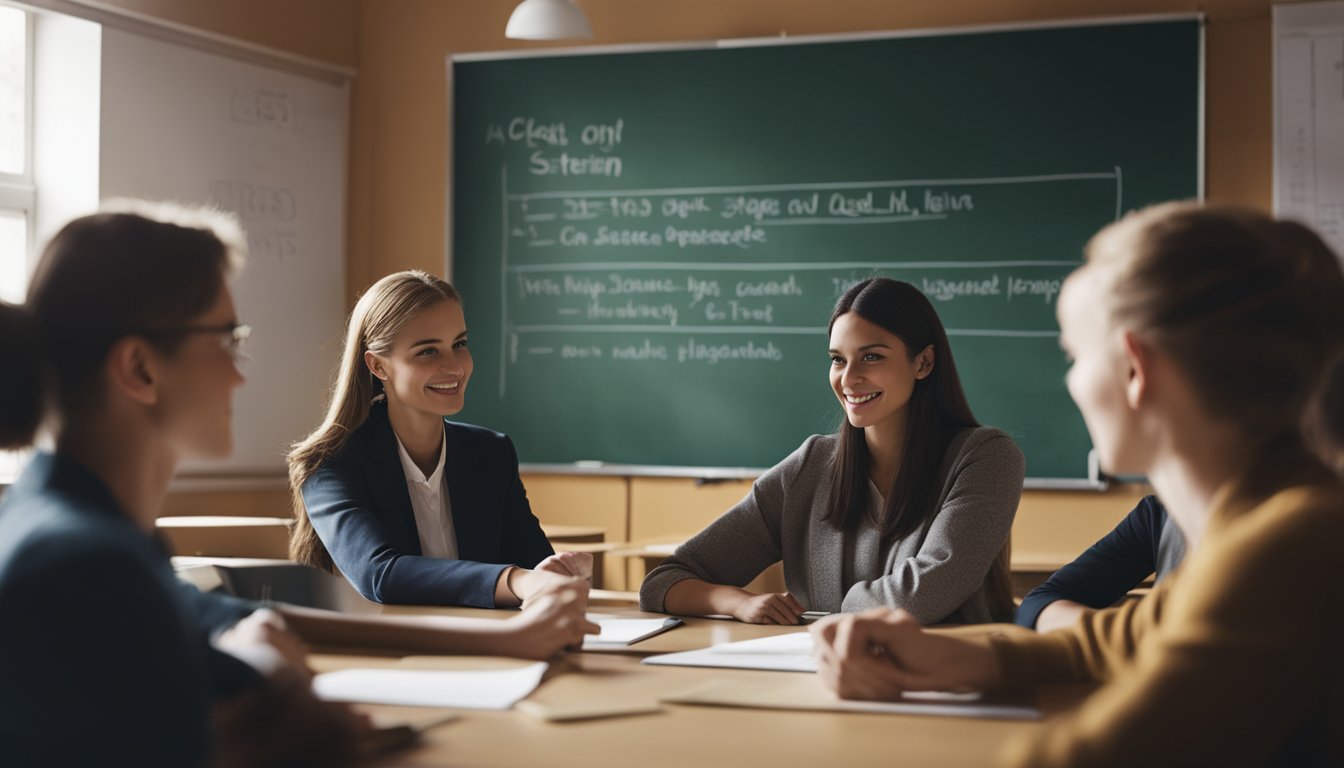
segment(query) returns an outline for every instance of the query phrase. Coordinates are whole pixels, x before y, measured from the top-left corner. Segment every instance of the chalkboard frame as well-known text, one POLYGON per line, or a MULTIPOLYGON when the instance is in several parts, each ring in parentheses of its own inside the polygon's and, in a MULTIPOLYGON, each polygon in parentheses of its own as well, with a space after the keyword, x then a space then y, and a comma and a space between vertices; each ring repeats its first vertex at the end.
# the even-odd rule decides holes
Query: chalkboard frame
MULTIPOLYGON (((1206 162, 1206 15, 1200 12, 1190 13, 1150 14, 1031 21, 996 24, 952 26, 833 34, 707 40, 661 43, 584 46, 451 54, 446 59, 449 118, 445 211, 445 275, 454 276, 454 190, 456 119, 454 112, 454 64, 550 57, 674 52, 867 41, 1050 29, 1077 29, 1102 26, 1173 22, 1195 22, 1198 28, 1195 180, 1197 200, 1205 200, 1206 162)), ((523 461, 519 467, 525 472, 560 475, 691 478, 707 482, 755 478, 767 467, 657 465, 600 461, 578 461, 563 463, 523 461)), ((1088 450, 1086 478, 1059 477, 1026 477, 1024 487, 1031 489, 1088 490, 1102 491, 1109 487, 1110 478, 1100 471, 1094 450, 1088 450)))

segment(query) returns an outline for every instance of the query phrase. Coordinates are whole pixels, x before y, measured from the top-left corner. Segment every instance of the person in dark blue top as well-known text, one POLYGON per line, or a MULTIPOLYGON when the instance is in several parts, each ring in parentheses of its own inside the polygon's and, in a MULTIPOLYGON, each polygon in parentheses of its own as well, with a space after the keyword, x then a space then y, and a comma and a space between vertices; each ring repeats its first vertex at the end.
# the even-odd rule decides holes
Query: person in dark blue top
POLYGON ((105 485, 77 461, 40 453, 0 503, 0 665, 0 748, 7 764, 113 764, 194 765, 204 762, 210 751, 209 718, 211 699, 204 634, 194 629, 178 603, 166 557, 123 512, 105 485), (72 724, 80 737, 68 738, 72 724))
POLYGON ((295 521, 291 541, 291 559, 329 570, 336 567, 364 597, 378 602, 489 607, 513 606, 591 577, 591 554, 554 553, 531 510, 519 475, 516 452, 506 435, 445 419, 461 410, 473 366, 460 297, 447 282, 421 271, 405 271, 380 279, 361 297, 351 315, 331 401, 324 422, 289 454, 295 521))
POLYGON ((14 372, 37 385, 8 385, 0 402, 0 448, 30 446, 44 416, 52 423, 55 451, 38 453, 0 503, 0 758, 4 765, 345 765, 357 758, 356 740, 366 726, 343 705, 324 704, 311 696, 305 671, 270 655, 277 664, 259 671, 214 647, 193 613, 154 533, 154 523, 175 468, 181 459, 222 457, 231 449, 231 395, 243 380, 234 363, 247 329, 238 324, 226 278, 243 247, 237 224, 210 212, 139 206, 74 220, 55 236, 38 263, 23 307, 0 306, 0 353, 14 372))
POLYGON ((1016 614, 1015 624, 1044 631, 1072 624, 1084 610, 1110 607, 1152 574, 1159 580, 1179 565, 1185 554, 1185 540, 1178 526, 1171 522, 1164 507, 1154 495, 1145 497, 1112 531, 1026 596, 1016 614))

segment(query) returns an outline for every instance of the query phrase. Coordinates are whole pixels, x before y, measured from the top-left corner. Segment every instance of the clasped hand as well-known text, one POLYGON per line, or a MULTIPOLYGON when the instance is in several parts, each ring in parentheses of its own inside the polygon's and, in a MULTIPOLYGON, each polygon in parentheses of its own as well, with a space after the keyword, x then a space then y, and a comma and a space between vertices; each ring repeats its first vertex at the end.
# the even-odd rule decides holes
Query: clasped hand
POLYGON ((983 690, 992 686, 996 675, 992 652, 986 644, 972 639, 927 632, 914 617, 902 610, 879 608, 856 614, 831 615, 812 626, 814 652, 820 676, 826 686, 842 699, 897 700, 904 691, 956 691, 983 690))

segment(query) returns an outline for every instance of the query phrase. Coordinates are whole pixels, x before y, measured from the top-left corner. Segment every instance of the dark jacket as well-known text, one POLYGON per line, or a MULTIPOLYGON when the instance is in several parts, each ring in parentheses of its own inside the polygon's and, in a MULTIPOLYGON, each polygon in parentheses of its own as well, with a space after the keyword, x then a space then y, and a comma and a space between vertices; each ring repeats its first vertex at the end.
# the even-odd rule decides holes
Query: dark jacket
POLYGON ((339 569, 364 597, 381 603, 456 605, 494 607, 494 589, 500 575, 510 564, 530 568, 554 553, 530 507, 518 471, 517 455, 509 437, 480 427, 445 421, 446 454, 444 471, 460 560, 422 556, 416 522, 386 404, 372 405, 368 419, 354 431, 341 451, 327 460, 310 476, 301 489, 308 517, 339 569))
POLYGON ((1034 629, 1041 611, 1054 601, 1065 599, 1098 609, 1113 605, 1150 575, 1156 574, 1158 581, 1179 565, 1185 555, 1185 541, 1178 527, 1170 522, 1165 509, 1156 496, 1145 496, 1113 530, 1073 561, 1056 572, 1045 582, 1031 591, 1017 610, 1015 623, 1034 629))
POLYGON ((167 557, 156 541, 132 524, 101 480, 69 458, 39 453, 0 503, 0 756, 6 766, 49 765, 200 765, 210 752, 211 650, 183 605, 167 557))

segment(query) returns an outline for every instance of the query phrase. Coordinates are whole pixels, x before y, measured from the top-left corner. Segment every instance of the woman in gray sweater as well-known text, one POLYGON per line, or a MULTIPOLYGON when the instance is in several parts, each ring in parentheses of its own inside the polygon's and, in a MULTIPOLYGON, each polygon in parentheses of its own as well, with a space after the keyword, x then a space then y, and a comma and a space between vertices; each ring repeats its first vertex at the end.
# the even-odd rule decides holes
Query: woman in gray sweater
POLYGON ((1009 535, 1022 488, 1025 460, 1006 433, 977 424, 964 395, 943 327, 928 299, 912 284, 876 277, 853 286, 838 302, 829 324, 830 384, 846 415, 837 434, 811 437, 785 460, 759 477, 746 497, 648 574, 639 591, 642 609, 686 615, 726 614, 750 623, 797 624, 804 611, 856 611, 879 606, 905 609, 926 624, 1012 621, 1013 607, 1008 569, 1009 535), (765 568, 783 559, 787 594, 756 594, 741 588, 765 568))

